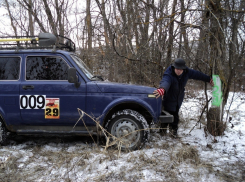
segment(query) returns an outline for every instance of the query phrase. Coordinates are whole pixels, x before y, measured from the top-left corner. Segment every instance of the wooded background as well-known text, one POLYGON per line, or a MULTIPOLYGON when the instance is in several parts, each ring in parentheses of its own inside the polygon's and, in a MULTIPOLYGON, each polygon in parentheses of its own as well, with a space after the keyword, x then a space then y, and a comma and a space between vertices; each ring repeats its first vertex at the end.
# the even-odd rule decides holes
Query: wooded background
POLYGON ((219 74, 223 84, 223 105, 226 104, 228 95, 231 89, 235 91, 244 91, 245 77, 244 69, 245 59, 244 55, 245 47, 245 21, 244 16, 245 0, 173 0, 169 1, 163 0, 2 0, 0 5, 2 13, 0 35, 5 36, 13 35, 18 36, 38 35, 41 32, 48 32, 69 37, 76 42, 77 52, 82 59, 91 69, 95 75, 101 75, 110 81, 147 85, 158 87, 159 82, 165 69, 172 63, 175 58, 181 57, 185 59, 188 67, 201 71, 209 75, 214 74, 219 74))

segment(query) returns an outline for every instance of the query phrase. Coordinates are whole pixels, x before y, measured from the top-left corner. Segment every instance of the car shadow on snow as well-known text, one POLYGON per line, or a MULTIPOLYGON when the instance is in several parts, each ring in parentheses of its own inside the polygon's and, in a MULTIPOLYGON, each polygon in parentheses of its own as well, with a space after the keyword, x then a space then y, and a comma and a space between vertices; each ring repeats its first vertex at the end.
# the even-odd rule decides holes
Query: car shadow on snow
POLYGON ((5 146, 11 145, 11 146, 15 145, 19 145, 23 144, 32 146, 39 145, 39 146, 44 145, 51 143, 58 144, 62 144, 67 145, 81 143, 92 145, 93 144, 104 144, 104 140, 103 137, 97 139, 97 136, 93 136, 93 138, 90 136, 62 136, 52 135, 48 136, 32 135, 18 135, 12 134, 10 135, 9 135, 7 144, 5 146))

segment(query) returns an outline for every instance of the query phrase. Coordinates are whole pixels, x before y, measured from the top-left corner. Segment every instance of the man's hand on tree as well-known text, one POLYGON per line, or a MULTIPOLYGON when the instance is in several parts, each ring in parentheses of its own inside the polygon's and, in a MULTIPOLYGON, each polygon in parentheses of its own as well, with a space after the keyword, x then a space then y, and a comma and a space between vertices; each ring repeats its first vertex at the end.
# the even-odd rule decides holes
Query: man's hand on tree
POLYGON ((210 84, 213 88, 214 84, 213 79, 210 79, 210 84))

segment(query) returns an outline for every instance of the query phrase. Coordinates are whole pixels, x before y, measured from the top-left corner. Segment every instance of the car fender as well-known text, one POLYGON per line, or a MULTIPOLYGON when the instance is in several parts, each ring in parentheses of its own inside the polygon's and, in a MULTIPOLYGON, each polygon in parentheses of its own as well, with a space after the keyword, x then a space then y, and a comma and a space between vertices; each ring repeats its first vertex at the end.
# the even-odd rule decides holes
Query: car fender
MULTIPOLYGON (((156 121, 157 120, 155 112, 149 104, 141 99, 136 97, 121 97, 123 98, 119 98, 114 100, 110 103, 107 106, 103 111, 102 115, 100 119, 100 123, 106 122, 104 120, 106 116, 110 111, 112 109, 116 106, 123 103, 132 103, 132 102, 137 104, 145 108, 151 115, 154 121, 156 121)), ((126 107, 125 109, 127 109, 126 107)))

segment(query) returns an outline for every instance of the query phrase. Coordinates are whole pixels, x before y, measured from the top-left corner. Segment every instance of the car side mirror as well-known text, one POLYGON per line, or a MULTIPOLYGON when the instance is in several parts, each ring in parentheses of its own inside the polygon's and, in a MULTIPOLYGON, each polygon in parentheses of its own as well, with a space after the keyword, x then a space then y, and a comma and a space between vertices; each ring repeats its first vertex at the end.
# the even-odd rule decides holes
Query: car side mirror
POLYGON ((76 74, 76 69, 74 68, 69 68, 68 71, 68 82, 70 83, 74 83, 75 87, 78 88, 80 87, 81 82, 78 82, 78 78, 76 74))

